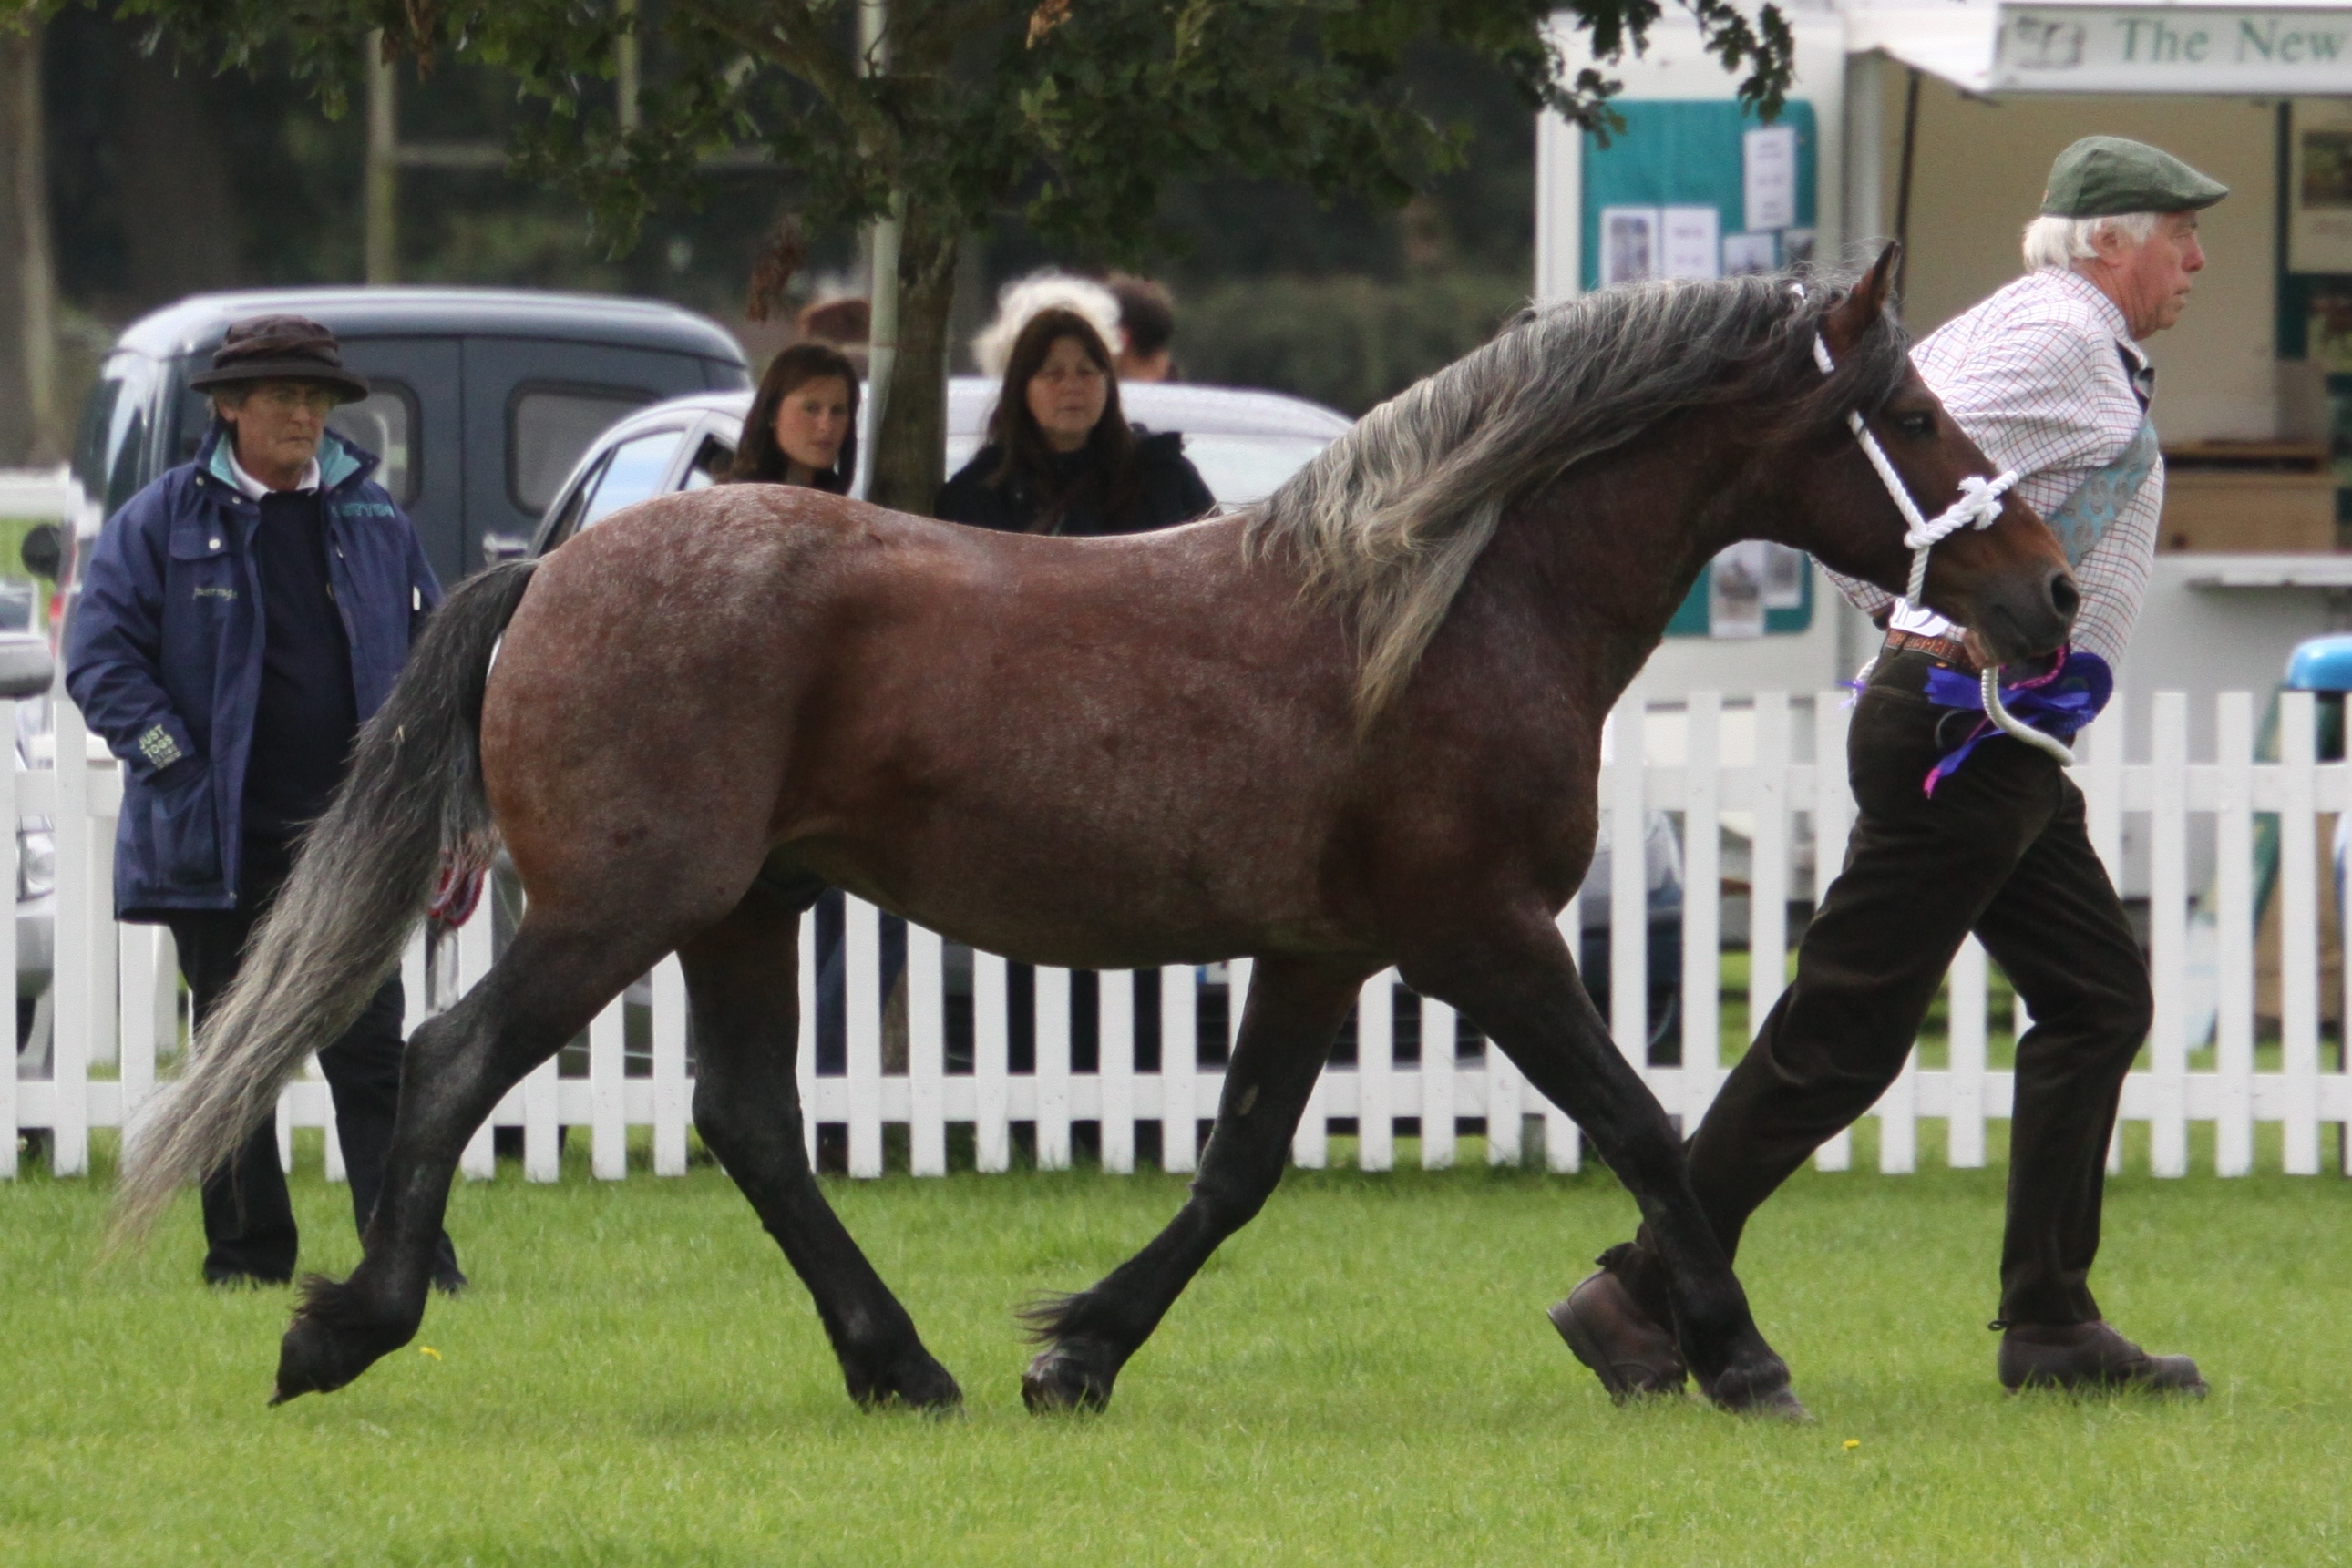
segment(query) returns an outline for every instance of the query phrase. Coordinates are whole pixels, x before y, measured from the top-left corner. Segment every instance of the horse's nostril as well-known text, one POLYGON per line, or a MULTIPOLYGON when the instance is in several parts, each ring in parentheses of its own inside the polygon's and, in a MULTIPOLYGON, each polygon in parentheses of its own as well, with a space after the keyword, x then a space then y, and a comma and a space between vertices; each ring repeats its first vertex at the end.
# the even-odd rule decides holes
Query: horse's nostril
POLYGON ((2079 591, 2072 577, 2062 573, 2053 575, 2049 589, 2052 606, 2062 618, 2071 622, 2076 614, 2080 601, 2079 591))

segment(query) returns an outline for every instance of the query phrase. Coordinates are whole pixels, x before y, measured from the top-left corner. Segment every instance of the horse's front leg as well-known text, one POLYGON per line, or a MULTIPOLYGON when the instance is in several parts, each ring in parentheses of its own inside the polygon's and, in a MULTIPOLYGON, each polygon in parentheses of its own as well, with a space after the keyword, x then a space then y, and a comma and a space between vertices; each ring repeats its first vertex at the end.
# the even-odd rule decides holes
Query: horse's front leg
POLYGON ((1760 1335, 1729 1260, 1695 1198, 1679 1142, 1663 1108, 1613 1043, 1553 922, 1538 909, 1460 944, 1449 939, 1444 954, 1400 966, 1408 983, 1463 1010, 1507 1053, 1535 1087, 1574 1118, 1639 1205, 1669 1269, 1675 1328, 1685 1358, 1708 1396, 1720 1407, 1804 1419, 1807 1414, 1790 1389, 1788 1367, 1760 1335))
MULTIPOLYGON (((1108 1405, 1117 1375, 1221 1242, 1251 1220, 1279 1181, 1297 1123, 1369 966, 1321 963, 1276 956, 1258 959, 1213 1131, 1188 1200, 1174 1219, 1144 1249, 1089 1290, 1034 1304, 1022 1314, 1044 1346, 1023 1377, 1023 1397, 1032 1410, 1098 1409, 1108 1405)), ((1163 1050, 1192 1050, 1190 1040, 1163 1042, 1163 1050)))

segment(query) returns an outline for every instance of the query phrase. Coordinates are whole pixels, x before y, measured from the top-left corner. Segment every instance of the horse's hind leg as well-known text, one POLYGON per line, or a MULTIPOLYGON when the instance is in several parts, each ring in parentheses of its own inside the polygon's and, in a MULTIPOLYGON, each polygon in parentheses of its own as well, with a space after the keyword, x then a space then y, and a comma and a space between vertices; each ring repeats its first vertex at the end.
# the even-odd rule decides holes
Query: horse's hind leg
POLYGON ((1461 1009, 1507 1053, 1536 1088, 1573 1116, 1639 1205, 1670 1271, 1675 1322, 1684 1354, 1707 1396, 1720 1406, 1803 1418, 1806 1414, 1790 1388, 1789 1369, 1760 1335, 1726 1252, 1698 1206, 1673 1127, 1661 1106, 1618 1050, 1583 987, 1555 925, 1538 913, 1522 928, 1491 937, 1473 950, 1450 944, 1446 958, 1402 966, 1407 982, 1461 1009))
POLYGON ((936 1410, 960 1406, 961 1394, 953 1377, 925 1349, 907 1312, 881 1280, 824 1200, 807 1162, 795 1069, 798 1031, 796 926, 805 899, 761 883, 730 915, 681 948, 695 1030, 697 1080, 694 1105, 697 1126, 810 1291, 853 1398, 864 1405, 899 1403, 936 1410))
POLYGON ((1024 1375, 1023 1397, 1032 1410, 1104 1407, 1122 1365, 1152 1333, 1175 1300, 1221 1242, 1253 1218, 1279 1181, 1297 1124, 1367 969, 1363 967, 1325 967, 1276 957, 1258 959, 1213 1133, 1188 1200, 1172 1221, 1140 1251, 1087 1291, 1039 1303, 1022 1314, 1045 1346, 1024 1375))
POLYGON ((466 1143, 510 1087, 576 1034, 656 954, 639 950, 645 938, 609 931, 558 935, 545 923, 526 919, 510 946, 479 984, 449 1010, 423 1025, 409 1042, 404 1061, 398 1110, 376 1207, 363 1237, 364 1255, 360 1266, 341 1283, 313 1276, 282 1343, 275 1404, 308 1392, 329 1392, 348 1384, 378 1357, 409 1342, 422 1321, 452 1176, 466 1143))

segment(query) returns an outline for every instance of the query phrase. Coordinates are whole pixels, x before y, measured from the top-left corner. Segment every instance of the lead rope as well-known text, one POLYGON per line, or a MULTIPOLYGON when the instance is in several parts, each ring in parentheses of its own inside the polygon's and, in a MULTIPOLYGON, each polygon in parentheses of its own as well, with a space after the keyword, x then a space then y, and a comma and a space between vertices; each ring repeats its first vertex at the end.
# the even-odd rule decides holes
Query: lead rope
MULTIPOLYGON (((1958 497, 1934 519, 1925 517, 1859 411, 1848 410, 1845 421, 1906 524, 1904 543, 1914 554, 1905 598, 1910 603, 1920 603, 1931 550, 1937 543, 1965 527, 1981 529, 1990 527, 2000 513, 2003 495, 2019 481, 2014 469, 1990 479, 1973 474, 1960 479, 1958 497)), ((1980 691, 1987 716, 2004 733, 2054 758, 2062 766, 2071 766, 2075 758, 2064 743, 2013 717, 2000 696, 2000 664, 1981 671, 1980 691)), ((1819 333, 1812 347, 1815 363, 1826 377, 1834 373, 1834 361, 1819 333)))

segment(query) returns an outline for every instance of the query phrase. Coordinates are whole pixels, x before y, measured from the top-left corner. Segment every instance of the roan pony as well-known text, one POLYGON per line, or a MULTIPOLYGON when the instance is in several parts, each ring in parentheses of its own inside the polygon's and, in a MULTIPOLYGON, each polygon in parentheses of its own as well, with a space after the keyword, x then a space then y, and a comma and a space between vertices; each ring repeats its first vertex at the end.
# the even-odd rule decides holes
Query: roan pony
MULTIPOLYGON (((383 1188, 350 1278, 311 1281, 283 1340, 276 1398, 338 1388, 417 1333, 449 1183, 462 1147, 505 1092, 665 954, 682 959, 697 1049, 696 1124, 809 1289, 856 1400, 950 1407, 961 1392, 826 1204, 805 1160, 795 1083, 797 921, 827 883, 971 945, 1042 965, 1117 969, 1254 956, 1255 975, 1198 1180, 1170 1226, 1099 1284, 1030 1312, 1042 1348, 1022 1380, 1033 1408, 1096 1407, 1195 1272, 1276 1186, 1297 1118, 1362 981, 1385 967, 1466 1014, 1589 1137, 1637 1201, 1673 1271, 1675 1327, 1689 1365, 1720 1407, 1803 1414, 1690 1189, 1673 1127, 1589 1002, 1554 917, 1580 883, 1594 841, 1600 727, 1707 559, 1735 539, 1769 538, 1895 591, 1909 567, 1899 515, 1844 422, 1862 410, 1926 513, 1990 467, 1915 373, 1886 300, 1892 250, 1851 287, 1751 277, 1619 287, 1524 315, 1492 342, 1374 411, 1259 508, 1151 535, 1087 540, 993 534, 892 513, 806 488, 730 486, 644 503, 546 557, 472 578, 433 619, 194 1059, 132 1141, 120 1217, 133 1230, 236 1145, 304 1056, 332 1040, 393 967, 449 859, 478 865, 495 831, 521 878, 528 913, 488 977, 410 1042, 383 1188)), ((1993 525, 1937 547, 1925 598, 2011 660, 2055 648, 2069 629, 2075 590, 2048 529, 2012 497, 1993 525)))

